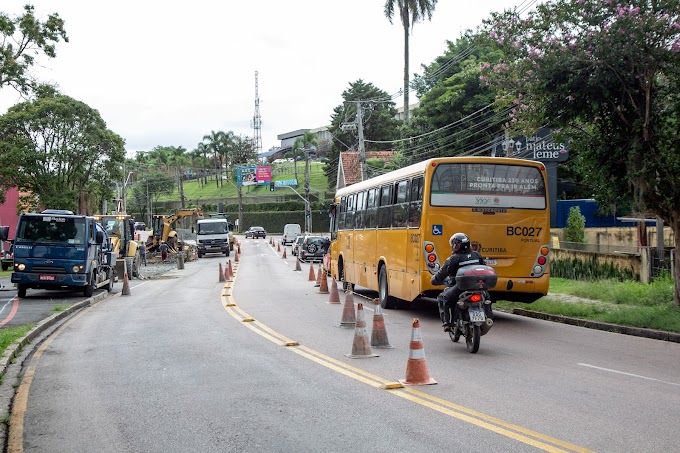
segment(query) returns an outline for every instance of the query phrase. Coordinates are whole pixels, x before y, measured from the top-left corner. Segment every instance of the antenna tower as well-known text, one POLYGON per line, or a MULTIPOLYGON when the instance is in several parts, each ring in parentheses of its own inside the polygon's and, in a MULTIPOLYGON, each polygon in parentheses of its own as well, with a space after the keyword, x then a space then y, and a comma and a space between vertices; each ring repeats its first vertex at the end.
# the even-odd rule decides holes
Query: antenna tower
POLYGON ((258 86, 258 71, 255 71, 255 109, 253 118, 251 126, 253 127, 253 144, 255 151, 258 155, 262 152, 262 148, 261 125, 262 125, 259 107, 260 99, 259 101, 258 86))

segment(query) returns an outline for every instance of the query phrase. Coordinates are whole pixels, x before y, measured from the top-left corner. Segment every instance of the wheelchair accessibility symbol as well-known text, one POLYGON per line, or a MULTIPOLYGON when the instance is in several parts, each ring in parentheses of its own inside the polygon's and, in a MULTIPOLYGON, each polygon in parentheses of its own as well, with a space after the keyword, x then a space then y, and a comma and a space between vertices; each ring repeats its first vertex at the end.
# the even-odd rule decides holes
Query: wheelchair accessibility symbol
POLYGON ((432 235, 437 236, 439 236, 443 234, 443 226, 441 225, 433 225, 432 228, 432 235))

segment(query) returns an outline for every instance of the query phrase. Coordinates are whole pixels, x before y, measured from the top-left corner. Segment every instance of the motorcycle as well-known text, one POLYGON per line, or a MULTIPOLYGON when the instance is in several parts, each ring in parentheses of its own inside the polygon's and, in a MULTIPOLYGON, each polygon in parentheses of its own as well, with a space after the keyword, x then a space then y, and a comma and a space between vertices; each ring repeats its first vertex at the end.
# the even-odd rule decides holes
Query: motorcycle
POLYGON ((486 335, 493 325, 491 304, 492 302, 488 290, 496 286, 497 280, 497 275, 494 269, 488 266, 478 265, 461 267, 456 275, 456 285, 463 291, 460 296, 457 305, 458 316, 456 322, 449 333, 452 342, 458 342, 461 336, 465 337, 467 349, 470 353, 477 353, 479 349, 481 336, 486 335))

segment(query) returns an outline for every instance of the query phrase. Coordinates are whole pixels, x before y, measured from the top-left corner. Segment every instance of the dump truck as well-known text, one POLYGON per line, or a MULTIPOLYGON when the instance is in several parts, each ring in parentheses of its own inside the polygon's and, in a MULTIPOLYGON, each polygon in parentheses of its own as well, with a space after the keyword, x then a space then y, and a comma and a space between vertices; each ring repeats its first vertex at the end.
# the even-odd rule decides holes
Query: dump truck
POLYGON ((127 266, 128 278, 130 279, 139 277, 139 269, 141 261, 138 244, 134 239, 135 235, 134 226, 135 222, 133 216, 117 213, 119 214, 101 215, 94 216, 97 221, 103 226, 112 242, 113 247, 113 251, 116 256, 115 273, 117 279, 122 280, 124 276, 124 270, 127 266))
MULTIPOLYGON (((95 289, 102 288, 111 291, 114 282, 113 267, 115 261, 111 242, 104 229, 93 217, 73 214, 73 212, 64 210, 46 210, 39 213, 21 214, 18 221, 14 243, 14 268, 10 282, 17 284, 18 297, 25 297, 28 288, 39 289, 60 289, 81 290, 86 297, 92 296, 95 289)), ((4 230, 0 228, 0 236, 6 236, 4 230)), ((0 237, 3 241, 8 238, 0 237)))

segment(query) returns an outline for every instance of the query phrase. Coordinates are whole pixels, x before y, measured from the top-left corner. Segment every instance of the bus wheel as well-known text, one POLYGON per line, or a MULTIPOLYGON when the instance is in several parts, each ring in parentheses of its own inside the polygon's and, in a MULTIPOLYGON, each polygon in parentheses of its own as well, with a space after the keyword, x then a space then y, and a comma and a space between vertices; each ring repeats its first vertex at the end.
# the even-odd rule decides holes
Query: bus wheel
POLYGON ((27 289, 26 285, 20 284, 19 284, 17 289, 17 293, 18 297, 22 298, 26 297, 26 293, 27 289))
POLYGON ((345 276, 344 267, 340 267, 339 270, 339 278, 342 283, 342 286, 343 292, 347 292, 351 286, 351 283, 347 281, 346 280, 345 276))
POLYGON ((394 297, 389 296, 388 280, 386 267, 384 265, 380 267, 379 278, 379 298, 381 307, 385 309, 391 309, 396 308, 396 301, 394 297))

